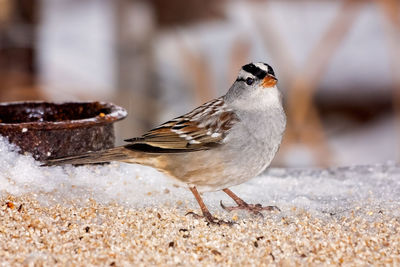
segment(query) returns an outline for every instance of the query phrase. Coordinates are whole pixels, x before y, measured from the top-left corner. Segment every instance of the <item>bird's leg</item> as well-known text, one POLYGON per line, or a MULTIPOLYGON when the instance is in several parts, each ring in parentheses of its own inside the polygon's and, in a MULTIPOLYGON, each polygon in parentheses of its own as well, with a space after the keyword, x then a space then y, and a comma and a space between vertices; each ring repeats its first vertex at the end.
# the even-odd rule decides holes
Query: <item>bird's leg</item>
POLYGON ((203 201, 201 197, 196 188, 197 187, 189 187, 189 188, 195 197, 201 209, 203 216, 201 216, 193 212, 189 212, 185 215, 192 215, 196 218, 205 218, 209 223, 214 224, 219 224, 217 225, 225 224, 230 225, 233 223, 222 220, 220 220, 211 215, 211 214, 206 206, 203 201))
POLYGON ((279 207, 273 206, 266 206, 264 207, 260 204, 248 204, 243 200, 240 198, 230 190, 226 188, 222 190, 236 202, 238 206, 228 207, 224 206, 221 200, 220 204, 221 206, 225 210, 229 211, 236 210, 246 210, 252 212, 252 213, 261 216, 263 215, 259 212, 264 210, 271 211, 275 210, 280 211, 279 207))

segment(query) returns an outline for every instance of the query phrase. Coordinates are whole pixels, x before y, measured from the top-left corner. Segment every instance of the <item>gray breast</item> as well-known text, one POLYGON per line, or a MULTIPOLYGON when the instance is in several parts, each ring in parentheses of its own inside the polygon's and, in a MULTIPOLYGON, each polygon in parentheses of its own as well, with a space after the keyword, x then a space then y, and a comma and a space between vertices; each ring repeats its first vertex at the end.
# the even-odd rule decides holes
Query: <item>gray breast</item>
POLYGON ((236 165, 241 167, 249 176, 255 176, 265 169, 270 163, 278 150, 286 124, 286 119, 282 108, 275 108, 264 112, 244 113, 238 114, 242 122, 237 127, 233 129, 227 140, 227 150, 232 149, 236 155, 233 160, 236 165))

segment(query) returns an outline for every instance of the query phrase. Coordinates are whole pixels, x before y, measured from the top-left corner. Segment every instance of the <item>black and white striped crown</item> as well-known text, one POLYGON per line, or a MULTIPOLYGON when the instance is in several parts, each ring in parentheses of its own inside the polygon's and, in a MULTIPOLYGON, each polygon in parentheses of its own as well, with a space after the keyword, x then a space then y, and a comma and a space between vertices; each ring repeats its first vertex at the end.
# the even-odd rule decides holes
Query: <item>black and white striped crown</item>
POLYGON ((259 79, 264 79, 267 74, 271 76, 275 77, 275 74, 271 66, 265 63, 260 62, 258 63, 251 63, 243 66, 242 69, 243 70, 246 72, 251 74, 259 79))

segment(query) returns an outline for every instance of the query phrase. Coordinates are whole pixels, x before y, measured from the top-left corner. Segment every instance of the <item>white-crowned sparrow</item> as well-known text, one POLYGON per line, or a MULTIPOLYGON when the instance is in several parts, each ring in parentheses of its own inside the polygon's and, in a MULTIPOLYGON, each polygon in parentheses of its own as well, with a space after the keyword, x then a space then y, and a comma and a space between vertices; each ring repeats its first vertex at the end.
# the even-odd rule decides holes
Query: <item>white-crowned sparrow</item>
POLYGON ((271 206, 263 207, 259 204, 254 205, 248 204, 234 194, 228 187, 243 183, 259 174, 270 164, 280 145, 286 122, 285 114, 282 106, 281 95, 276 85, 277 81, 273 69, 266 63, 250 63, 242 67, 237 78, 226 95, 206 103, 186 114, 171 120, 151 130, 140 137, 125 140, 130 144, 106 150, 69 157, 48 160, 45 165, 75 164, 86 164, 116 161, 141 164, 153 167, 187 184, 199 203, 204 217, 211 223, 218 223, 222 222, 212 216, 204 204, 197 190, 202 191, 213 191, 222 190, 230 196, 239 205, 235 207, 222 207, 228 210, 239 209, 246 209, 258 214, 262 210, 271 210, 275 208, 271 206))

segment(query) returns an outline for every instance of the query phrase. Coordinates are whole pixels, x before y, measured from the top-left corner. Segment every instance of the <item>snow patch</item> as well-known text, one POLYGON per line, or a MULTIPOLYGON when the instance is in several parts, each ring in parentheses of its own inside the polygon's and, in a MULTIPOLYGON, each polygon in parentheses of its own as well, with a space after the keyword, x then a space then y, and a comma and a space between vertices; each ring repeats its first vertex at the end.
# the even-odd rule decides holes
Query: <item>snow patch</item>
MULTIPOLYGON (((0 137, 0 195, 10 194, 15 195, 30 193, 37 195, 39 200, 45 203, 85 203, 91 199, 104 203, 116 202, 134 208, 164 205, 178 206, 184 204, 189 204, 192 208, 197 209, 197 205, 189 190, 175 185, 173 180, 161 173, 151 168, 134 164, 114 163, 103 165, 91 165, 75 167, 70 165, 65 166, 43 167, 29 155, 20 155, 16 146, 9 144, 5 138, 0 137)), ((281 208, 283 212, 296 208, 303 208, 312 212, 335 214, 355 207, 372 206, 376 208, 393 206, 398 208, 400 204, 398 196, 400 192, 400 165, 393 163, 386 164, 348 167, 329 169, 270 169, 259 176, 241 185, 232 187, 232 191, 249 203, 261 203, 265 205, 276 205, 281 208)), ((212 211, 219 209, 219 200, 223 201, 226 206, 234 203, 222 192, 211 192, 203 194, 203 198, 212 211)))

